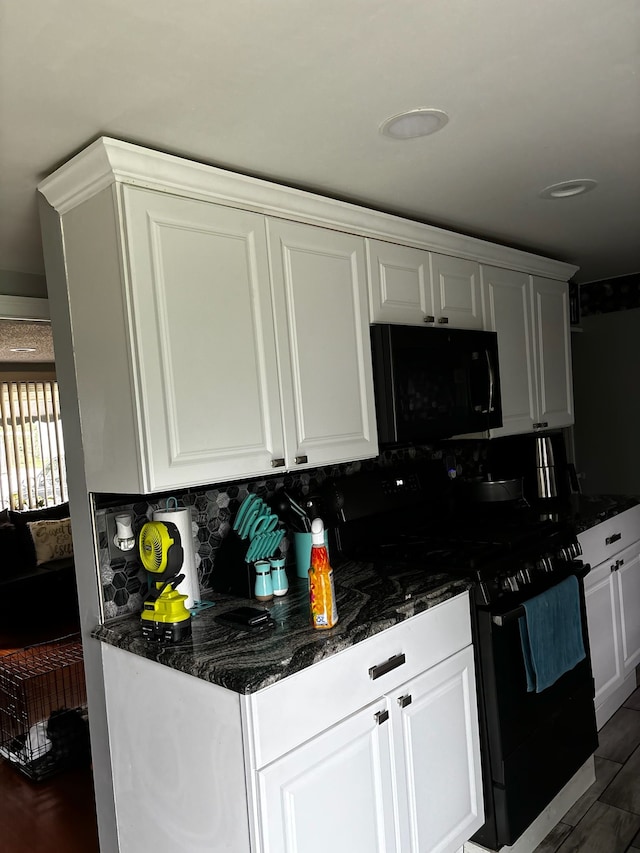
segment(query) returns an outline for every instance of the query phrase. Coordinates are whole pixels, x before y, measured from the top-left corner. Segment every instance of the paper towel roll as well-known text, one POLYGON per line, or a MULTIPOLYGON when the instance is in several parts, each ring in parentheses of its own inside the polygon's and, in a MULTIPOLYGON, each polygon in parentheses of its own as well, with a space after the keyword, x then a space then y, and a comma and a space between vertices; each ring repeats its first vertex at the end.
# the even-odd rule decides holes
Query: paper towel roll
POLYGON ((194 553, 191 510, 187 508, 173 508, 164 510, 156 510, 153 514, 154 521, 169 522, 175 524, 179 532, 184 555, 182 567, 179 572, 185 575, 184 580, 177 586, 177 590, 182 594, 188 595, 185 604, 188 609, 192 607, 195 601, 200 600, 200 592, 194 553))

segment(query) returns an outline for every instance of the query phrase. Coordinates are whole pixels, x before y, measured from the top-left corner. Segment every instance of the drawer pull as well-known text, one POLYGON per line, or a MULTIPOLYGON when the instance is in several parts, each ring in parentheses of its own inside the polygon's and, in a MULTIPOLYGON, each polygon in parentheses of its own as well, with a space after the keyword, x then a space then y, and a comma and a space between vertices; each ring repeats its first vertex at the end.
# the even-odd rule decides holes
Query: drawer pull
POLYGON ((308 457, 305 455, 295 456, 295 463, 296 465, 305 464, 308 462, 308 457))
POLYGON ((444 316, 442 316, 438 318, 438 324, 448 324, 449 320, 449 318, 444 316))
POLYGON ((425 323, 434 323, 435 321, 435 317, 432 315, 427 315, 423 318, 425 323))
POLYGON ((386 710, 382 711, 379 711, 374 714, 374 718, 379 726, 380 725, 387 721, 389 717, 389 712, 386 710))
POLYGON ((400 653, 402 654, 395 655, 390 658, 384 663, 373 666, 369 668, 369 675, 372 681, 376 679, 398 667, 404 664, 406 660, 405 653, 400 653))
POLYGON ((285 459, 283 458, 275 458, 271 460, 271 467, 273 468, 284 467, 285 465, 285 459))
POLYGON ((544 429, 548 427, 548 422, 539 422, 533 424, 533 429, 544 429))
POLYGON ((621 533, 616 533, 608 537, 606 537, 605 542, 606 545, 610 545, 620 540, 621 538, 621 533))
POLYGON ((402 708, 407 707, 412 701, 412 696, 409 694, 402 696, 397 699, 398 705, 402 708))

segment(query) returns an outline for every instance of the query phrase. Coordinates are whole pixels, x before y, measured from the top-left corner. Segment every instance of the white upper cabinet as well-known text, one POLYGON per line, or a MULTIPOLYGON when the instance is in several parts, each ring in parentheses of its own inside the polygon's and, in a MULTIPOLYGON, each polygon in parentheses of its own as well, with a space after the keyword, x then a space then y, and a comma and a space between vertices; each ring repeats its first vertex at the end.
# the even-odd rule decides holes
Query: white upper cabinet
POLYGON ((109 188, 70 211, 65 220, 67 278, 88 484, 91 491, 146 493, 271 473, 276 470, 341 462, 378 455, 366 293, 364 238, 295 223, 272 220, 258 213, 126 185, 113 192, 109 188), (106 262, 95 264, 98 249, 106 262))
POLYGON ((482 271, 486 317, 485 328, 497 332, 503 421, 503 427, 492 430, 491 434, 497 436, 531 432, 537 417, 537 405, 530 279, 527 274, 483 266, 482 271))
POLYGON ((269 470, 273 459, 284 457, 284 447, 264 219, 260 215, 130 187, 123 188, 129 270, 127 297, 131 313, 132 359, 137 359, 134 372, 141 418, 140 447, 144 462, 144 491, 231 478, 241 470, 248 472, 269 470))
POLYGON ((549 280, 534 276, 532 282, 538 398, 538 425, 540 429, 564 427, 572 425, 574 421, 571 356, 568 287, 566 283, 549 280))
POLYGON ((482 329, 483 323, 479 264, 470 260, 453 257, 377 240, 368 240, 368 254, 371 321, 416 325, 447 325, 458 328, 482 329))
POLYGON ((568 287, 566 283, 534 277, 515 271, 483 266, 482 279, 486 330, 497 331, 503 419, 503 427, 491 431, 492 437, 570 426, 573 422, 573 408, 568 306, 568 287))
POLYGON ((429 253, 421 250, 376 240, 367 240, 369 274, 370 315, 372 322, 395 323, 416 325, 435 322, 435 311, 434 307, 429 253))
POLYGON ((431 258, 432 277, 436 320, 436 324, 445 324, 456 328, 475 329, 483 329, 483 324, 480 277, 480 265, 474 261, 432 253, 431 258))
POLYGON ((378 455, 367 303, 365 248, 363 238, 311 226, 269 218, 268 227, 284 419, 286 445, 284 457, 286 468, 310 466, 370 457, 378 455))
POLYGON ((524 270, 530 281, 530 305, 524 305, 519 272, 485 282, 489 326, 499 329, 506 431, 525 431, 537 424, 560 427, 573 422, 566 287, 554 279, 570 279, 575 267, 394 216, 226 171, 108 138, 98 139, 41 183, 43 240, 54 340, 61 355, 60 385, 63 407, 78 411, 88 489, 98 492, 146 493, 372 457, 378 455, 368 321, 483 329, 481 267, 524 270))

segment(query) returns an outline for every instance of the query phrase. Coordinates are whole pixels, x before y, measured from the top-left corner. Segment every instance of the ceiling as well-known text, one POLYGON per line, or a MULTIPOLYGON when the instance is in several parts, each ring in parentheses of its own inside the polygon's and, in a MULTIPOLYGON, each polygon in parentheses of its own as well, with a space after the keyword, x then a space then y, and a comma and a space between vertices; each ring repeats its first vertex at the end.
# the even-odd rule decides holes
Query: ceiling
POLYGON ((35 185, 47 174, 99 136, 106 135, 407 216, 579 265, 578 281, 592 281, 640 271, 640 4, 633 0, 543 0, 528 3, 505 0, 240 0, 225 3, 208 0, 96 0, 88 4, 73 0, 0 0, 0 270, 43 273, 35 185), (433 107, 449 113, 449 123, 433 136, 402 141, 385 138, 377 129, 387 117, 416 107, 433 107), (597 180, 598 188, 584 195, 555 201, 539 198, 540 190, 556 182, 583 178, 597 180))

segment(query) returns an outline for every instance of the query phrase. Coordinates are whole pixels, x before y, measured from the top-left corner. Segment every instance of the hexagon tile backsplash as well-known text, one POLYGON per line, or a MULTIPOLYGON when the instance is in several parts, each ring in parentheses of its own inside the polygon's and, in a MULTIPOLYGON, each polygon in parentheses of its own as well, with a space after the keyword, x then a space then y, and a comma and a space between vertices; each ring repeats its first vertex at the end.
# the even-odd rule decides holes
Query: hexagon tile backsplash
MULTIPOLYGON (((140 562, 136 548, 126 555, 113 557, 108 542, 108 517, 117 512, 131 513, 134 517, 133 529, 137 535, 145 522, 151 519, 154 511, 166 508, 168 500, 174 498, 178 506, 191 508, 194 536, 194 551, 201 593, 210 588, 210 579, 217 550, 230 531, 237 511, 248 493, 255 492, 266 500, 280 487, 296 490, 305 495, 315 493, 326 479, 348 475, 354 472, 414 459, 437 459, 442 457, 442 450, 425 447, 421 448, 410 447, 396 450, 388 450, 375 459, 309 470, 299 473, 184 490, 160 495, 136 496, 95 495, 96 517, 100 572, 104 606, 104 616, 106 620, 141 611, 148 586, 147 575, 140 562)), ((481 462, 484 455, 483 443, 465 442, 462 447, 456 447, 456 457, 464 459, 467 470, 481 462)), ((288 547, 285 541, 283 551, 288 547)))

